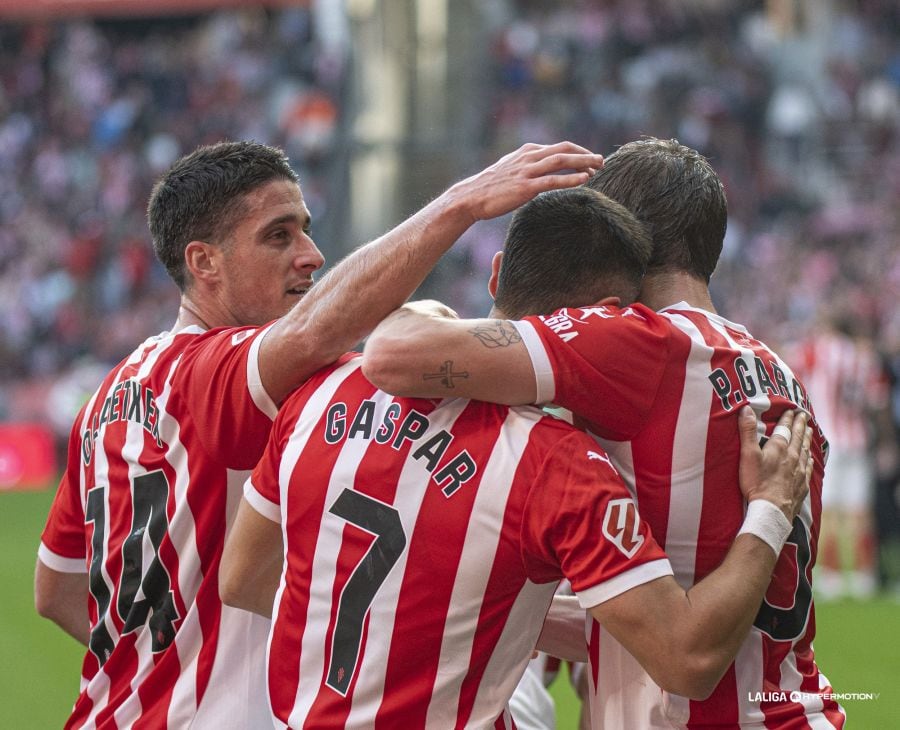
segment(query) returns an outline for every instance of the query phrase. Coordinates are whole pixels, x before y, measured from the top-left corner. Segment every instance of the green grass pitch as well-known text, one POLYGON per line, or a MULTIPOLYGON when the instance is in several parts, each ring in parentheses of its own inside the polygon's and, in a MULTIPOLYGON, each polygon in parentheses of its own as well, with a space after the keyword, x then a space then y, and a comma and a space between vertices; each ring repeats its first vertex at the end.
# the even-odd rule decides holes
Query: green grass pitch
MULTIPOLYGON (((40 532, 52 498, 52 491, 29 493, 0 493, 0 570, 4 599, 0 605, 0 727, 29 730, 61 727, 76 696, 83 653, 81 646, 34 613, 32 585, 33 569, 40 532)), ((818 636, 815 644, 818 661, 837 692, 881 693, 875 700, 844 702, 851 728, 900 728, 900 602, 882 599, 865 602, 840 602, 817 606, 818 636)), ((557 701, 559 730, 576 727, 578 707, 564 675, 550 689, 557 701)))

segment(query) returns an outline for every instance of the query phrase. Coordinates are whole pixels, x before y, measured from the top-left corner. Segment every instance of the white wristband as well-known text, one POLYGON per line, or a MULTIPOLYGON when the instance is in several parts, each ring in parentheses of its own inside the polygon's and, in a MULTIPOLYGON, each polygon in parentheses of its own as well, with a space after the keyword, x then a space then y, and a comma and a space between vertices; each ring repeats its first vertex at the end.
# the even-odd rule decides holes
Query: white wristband
POLYGON ((749 503, 746 515, 738 534, 751 534, 757 536, 772 548, 777 558, 780 553, 792 529, 792 525, 787 519, 781 509, 765 499, 757 499, 749 503))

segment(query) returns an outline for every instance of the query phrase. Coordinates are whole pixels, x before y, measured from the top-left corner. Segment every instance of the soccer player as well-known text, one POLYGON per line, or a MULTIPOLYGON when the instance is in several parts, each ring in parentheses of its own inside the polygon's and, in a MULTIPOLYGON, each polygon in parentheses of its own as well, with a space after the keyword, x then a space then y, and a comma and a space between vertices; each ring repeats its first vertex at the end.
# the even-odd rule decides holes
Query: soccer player
POLYGON ((310 235, 310 219, 297 178, 280 150, 240 141, 204 147, 176 162, 153 190, 147 214, 156 252, 183 295, 174 329, 148 339, 112 370, 79 414, 72 429, 67 466, 42 537, 35 577, 36 609, 87 646, 80 693, 66 727, 247 728, 269 725, 264 686, 264 648, 268 622, 243 612, 221 607, 217 575, 227 525, 232 521, 244 479, 262 454, 278 405, 296 385, 346 351, 413 291, 439 257, 474 220, 505 214, 543 190, 581 184, 603 159, 571 143, 523 147, 484 171, 457 184, 391 232, 353 253, 313 287, 312 275, 324 262, 310 235))
MULTIPOLYGON (((733 413, 747 403, 763 419, 768 434, 785 409, 813 410, 806 391, 786 363, 742 326, 717 315, 707 287, 722 248, 726 224, 726 202, 722 182, 704 157, 675 141, 650 138, 624 145, 609 158, 588 185, 621 203, 649 227, 654 249, 637 305, 622 308, 573 300, 557 312, 516 322, 500 319, 466 321, 403 309, 381 324, 367 343, 363 368, 374 384, 390 393, 419 397, 462 396, 510 404, 551 403, 569 410, 598 437, 638 502, 642 515, 670 558, 677 582, 686 589, 709 574, 722 560, 744 517, 744 504, 732 478, 740 451, 732 426, 733 413), (431 376, 437 371, 465 373, 467 377, 441 380, 431 376)), ((594 623, 589 629, 589 652, 592 665, 592 720, 595 727, 782 726, 842 727, 844 715, 813 658, 815 623, 810 581, 816 553, 827 442, 817 425, 813 451, 816 465, 809 496, 797 518, 751 632, 711 697, 701 703, 657 688, 623 646, 594 623)), ((528 268, 494 265, 494 278, 539 281, 560 264, 557 256, 528 268)), ((538 238, 553 230, 559 221, 550 213, 531 233, 538 238)), ((498 300, 500 310, 513 310, 509 302, 498 300)))
MULTIPOLYGON (((685 695, 703 696, 713 688, 749 629, 793 517, 807 491, 802 473, 812 465, 806 453, 798 459, 806 417, 783 417, 781 431, 791 439, 791 458, 786 458, 785 441, 776 438, 762 482, 750 472, 759 467, 756 420, 749 408, 729 423, 743 434, 741 481, 751 505, 745 529, 753 533, 756 509, 773 513, 772 546, 755 535, 739 536, 721 567, 687 594, 673 579, 669 563, 636 512, 635 505, 604 451, 586 434, 533 408, 512 408, 456 398, 439 400, 392 398, 363 377, 360 357, 349 354, 289 396, 275 422, 267 450, 251 476, 222 560, 220 585, 225 602, 274 617, 267 658, 269 693, 277 728, 511 727, 505 705, 529 659, 559 579, 567 577, 583 605, 633 652, 662 686, 685 695), (783 461, 780 476, 769 470, 783 461)), ((507 256, 525 264, 561 258, 577 261, 581 277, 545 276, 498 292, 498 301, 523 301, 510 315, 554 310, 561 295, 595 301, 603 292, 633 298, 650 247, 644 231, 622 206, 583 188, 548 197, 570 217, 562 235, 509 244, 507 256), (571 234, 596 225, 606 229, 593 239, 571 234)), ((519 222, 544 215, 540 205, 530 205, 516 215, 519 222)), ((442 377, 451 380, 465 375, 448 367, 442 377)))
POLYGON ((817 591, 820 598, 837 598, 845 593, 857 598, 869 597, 875 591, 875 552, 872 530, 873 469, 870 438, 870 416, 886 396, 874 347, 868 339, 853 332, 852 321, 847 317, 832 315, 824 317, 820 325, 813 328, 798 349, 796 369, 802 376, 817 407, 817 419, 828 434, 830 447, 828 468, 825 473, 822 494, 821 558, 818 563, 817 591))

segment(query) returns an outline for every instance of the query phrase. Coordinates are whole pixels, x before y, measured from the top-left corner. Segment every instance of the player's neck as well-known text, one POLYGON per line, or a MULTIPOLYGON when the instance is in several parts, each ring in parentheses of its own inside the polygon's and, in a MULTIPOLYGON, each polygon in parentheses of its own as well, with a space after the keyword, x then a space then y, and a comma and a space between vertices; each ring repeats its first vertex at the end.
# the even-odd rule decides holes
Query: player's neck
POLYGON ((640 295, 639 301, 654 311, 658 311, 668 306, 683 301, 695 308, 702 309, 715 313, 715 308, 711 299, 707 283, 701 279, 685 272, 673 272, 651 273, 644 278, 640 295))
POLYGON ((188 294, 182 294, 177 318, 172 328, 171 332, 177 332, 191 326, 198 326, 206 330, 212 328, 205 317, 201 314, 201 310, 192 300, 188 294))

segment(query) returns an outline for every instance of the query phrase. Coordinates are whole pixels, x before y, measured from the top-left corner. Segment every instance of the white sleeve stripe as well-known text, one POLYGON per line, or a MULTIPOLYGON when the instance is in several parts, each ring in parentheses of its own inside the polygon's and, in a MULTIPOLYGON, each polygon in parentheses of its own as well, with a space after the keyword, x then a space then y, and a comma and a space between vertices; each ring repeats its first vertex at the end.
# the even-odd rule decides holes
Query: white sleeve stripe
POLYGON ((270 325, 255 335, 248 354, 247 365, 247 374, 248 386, 252 400, 259 409, 274 421, 279 409, 262 385, 259 369, 258 355, 261 342, 273 325, 270 325))
POLYGON ((279 524, 281 523, 281 511, 280 506, 261 495, 256 489, 249 478, 244 485, 244 497, 253 509, 269 520, 279 524))
POLYGON ((67 558, 59 555, 50 550, 42 541, 38 550, 38 556, 42 563, 53 570, 63 573, 82 573, 86 574, 88 572, 85 558, 67 558))
POLYGON ((552 403, 555 396, 555 380, 549 357, 542 341, 531 323, 526 321, 512 321, 513 326, 518 330, 529 354, 535 375, 537 395, 535 403, 539 404, 552 403))
POLYGON ((588 609, 609 600, 637 586, 668 575, 674 575, 668 559, 664 558, 642 564, 588 589, 576 592, 581 608, 588 609))

